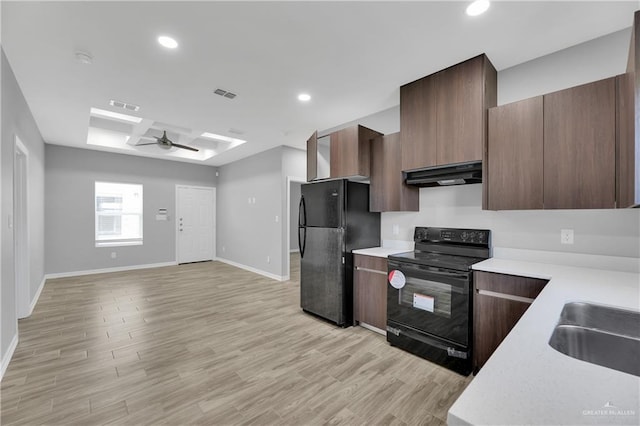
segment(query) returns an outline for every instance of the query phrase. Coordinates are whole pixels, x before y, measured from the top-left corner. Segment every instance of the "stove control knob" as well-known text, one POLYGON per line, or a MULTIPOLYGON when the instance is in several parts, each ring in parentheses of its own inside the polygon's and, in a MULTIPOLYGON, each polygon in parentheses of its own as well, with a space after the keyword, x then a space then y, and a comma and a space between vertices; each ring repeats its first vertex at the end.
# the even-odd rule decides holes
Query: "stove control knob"
POLYGON ((464 241, 466 241, 468 237, 468 233, 465 231, 464 230, 461 234, 461 239, 464 241))

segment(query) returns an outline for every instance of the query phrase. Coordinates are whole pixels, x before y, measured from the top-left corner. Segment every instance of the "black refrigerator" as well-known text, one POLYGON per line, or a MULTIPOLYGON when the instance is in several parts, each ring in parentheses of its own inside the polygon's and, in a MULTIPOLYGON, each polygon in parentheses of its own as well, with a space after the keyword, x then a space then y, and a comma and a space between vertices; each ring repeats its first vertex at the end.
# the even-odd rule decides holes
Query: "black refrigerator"
POLYGON ((332 180, 301 185, 301 197, 299 207, 298 238, 301 260, 300 282, 301 306, 304 311, 326 319, 344 328, 353 324, 353 257, 351 250, 380 246, 380 213, 369 212, 369 184, 344 180, 332 180))

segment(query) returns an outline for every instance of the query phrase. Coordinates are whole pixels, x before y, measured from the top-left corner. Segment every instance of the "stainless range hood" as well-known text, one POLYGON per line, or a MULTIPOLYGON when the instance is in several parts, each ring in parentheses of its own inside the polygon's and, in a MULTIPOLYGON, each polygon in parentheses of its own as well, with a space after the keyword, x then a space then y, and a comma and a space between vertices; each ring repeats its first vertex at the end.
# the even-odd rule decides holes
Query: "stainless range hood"
POLYGON ((473 162, 461 163, 431 167, 404 172, 405 184, 422 187, 441 186, 482 183, 482 161, 475 161, 473 162))

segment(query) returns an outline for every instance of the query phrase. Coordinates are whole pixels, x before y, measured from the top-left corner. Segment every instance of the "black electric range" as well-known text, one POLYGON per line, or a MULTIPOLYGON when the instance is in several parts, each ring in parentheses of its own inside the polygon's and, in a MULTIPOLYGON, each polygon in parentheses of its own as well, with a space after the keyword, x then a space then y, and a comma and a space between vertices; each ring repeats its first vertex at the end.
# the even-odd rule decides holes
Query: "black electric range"
POLYGON ((472 265, 490 257, 490 230, 416 227, 414 233, 415 251, 388 256, 389 276, 387 290, 387 340, 394 345, 465 375, 472 371, 471 347, 472 291, 472 265))

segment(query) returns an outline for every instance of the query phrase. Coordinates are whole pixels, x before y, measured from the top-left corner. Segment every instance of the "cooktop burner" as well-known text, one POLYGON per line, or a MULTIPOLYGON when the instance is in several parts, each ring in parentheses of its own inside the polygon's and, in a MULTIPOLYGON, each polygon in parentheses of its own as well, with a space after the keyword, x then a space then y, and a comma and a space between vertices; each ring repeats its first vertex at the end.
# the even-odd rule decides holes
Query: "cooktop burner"
POLYGON ((390 256, 388 259, 413 263, 425 266, 431 266, 465 271, 469 270, 472 265, 486 259, 481 257, 471 257, 437 253, 418 251, 414 251, 412 252, 402 253, 390 256))
POLYGON ((489 250, 490 230, 416 227, 414 233, 415 251, 388 256, 390 260, 412 263, 420 265, 464 271, 469 271, 472 265, 489 258, 489 250))

